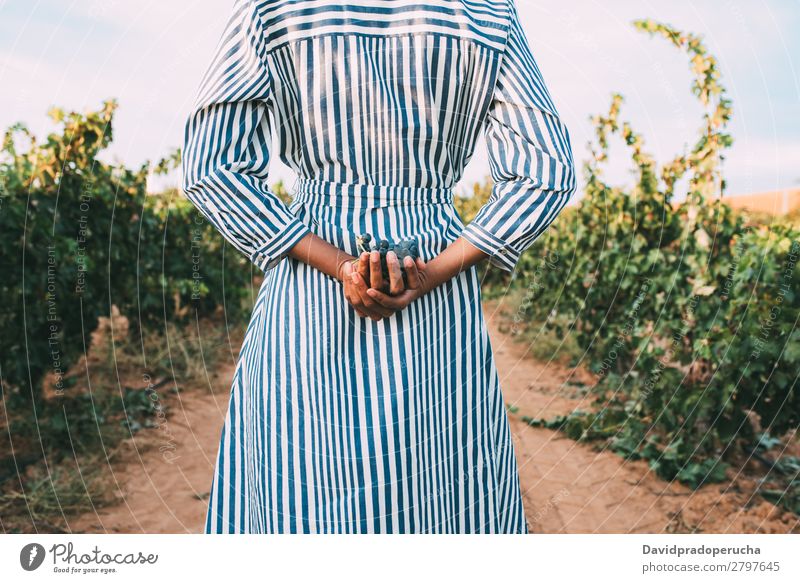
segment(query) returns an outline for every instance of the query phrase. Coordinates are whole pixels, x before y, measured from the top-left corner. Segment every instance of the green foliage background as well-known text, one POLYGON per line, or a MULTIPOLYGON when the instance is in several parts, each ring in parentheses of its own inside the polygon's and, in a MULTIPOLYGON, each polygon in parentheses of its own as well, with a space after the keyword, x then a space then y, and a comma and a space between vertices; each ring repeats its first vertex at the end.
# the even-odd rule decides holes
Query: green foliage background
MULTIPOLYGON (((560 428, 576 439, 601 439, 623 456, 646 459, 660 476, 696 486, 725 477, 726 461, 755 451, 764 434, 782 435, 800 425, 800 399, 796 385, 800 368, 799 295, 800 231, 789 222, 755 226, 723 202, 722 152, 733 142, 726 130, 732 107, 720 82, 716 63, 699 38, 650 21, 635 22, 637 29, 665 38, 689 55, 694 78, 692 89, 705 109, 700 136, 692 150, 661 166, 647 153, 644 138, 619 118, 624 98, 615 94, 607 114, 594 117, 596 136, 591 158, 585 165, 587 189, 579 205, 564 214, 524 258, 515 275, 515 285, 530 288, 524 311, 526 318, 543 323, 561 337, 572 336, 598 378, 593 408, 555 419, 528 419, 531 424, 560 428), (610 186, 602 176, 612 138, 621 138, 630 153, 636 179, 632 187, 610 186), (674 202, 676 185, 687 183, 685 201, 674 202)), ((792 509, 799 510, 797 491, 786 490, 792 509)))
MULTIPOLYGON (((607 113, 594 118, 596 137, 584 169, 587 187, 580 204, 567 210, 521 259, 514 276, 488 269, 483 282, 486 294, 523 290, 521 312, 529 322, 540 322, 562 338, 572 338, 599 378, 592 408, 554 419, 527 419, 532 424, 559 428, 576 439, 602 440, 622 456, 646 459, 660 476, 694 485, 723 478, 729 459, 763 451, 772 440, 800 426, 797 374, 800 369, 798 270, 800 231, 789 221, 768 226, 752 224, 724 203, 723 153, 733 142, 726 129, 732 112, 716 63, 699 38, 651 21, 639 21, 636 28, 666 39, 689 56, 693 76, 692 90, 704 108, 700 134, 692 149, 661 165, 647 152, 644 138, 620 118, 624 99, 615 94, 607 113), (614 138, 627 145, 637 181, 629 188, 607 184, 603 172, 614 138), (676 191, 685 192, 685 201, 674 202, 676 191)), ((131 413, 148 411, 151 405, 139 392, 110 383, 94 393, 72 391, 76 376, 68 372, 86 355, 100 317, 111 315, 113 305, 128 318, 134 341, 146 357, 154 333, 169 343, 168 332, 211 318, 227 329, 245 324, 259 275, 177 191, 147 195, 148 171, 167 172, 179 165, 179 154, 133 169, 103 161, 103 155, 113 138, 114 101, 86 115, 54 109, 50 114, 59 127, 41 143, 21 124, 7 130, 0 153, 0 261, 5 277, 0 280, 0 384, 9 435, 37 435, 27 448, 31 461, 83 445, 89 454, 105 443, 98 425, 123 411, 130 427, 131 413)), ((766 490, 774 501, 800 512, 800 463, 783 459, 784 488, 766 490)), ((468 223, 491 194, 491 182, 475 184, 473 196, 456 200, 462 219, 468 223)), ((0 459, 0 482, 5 464, 19 472, 20 456, 0 459)), ((161 358, 143 358, 142 371, 154 373, 161 358)), ((108 368, 117 367, 115 346, 110 346, 108 368)), ((204 357, 184 349, 187 361, 204 357)), ((280 184, 275 189, 288 200, 280 184)))
MULTIPOLYGON (((3 392, 12 407, 40 405, 42 380, 47 373, 65 374, 87 348, 90 335, 97 326, 99 316, 109 316, 113 304, 131 321, 131 327, 141 336, 145 327, 155 329, 191 317, 204 317, 223 309, 233 321, 245 316, 253 273, 249 263, 225 243, 189 202, 174 191, 155 196, 147 196, 148 164, 134 170, 100 160, 113 138, 112 120, 116 104, 108 101, 101 110, 84 115, 55 109, 50 115, 61 127, 41 143, 22 126, 15 126, 5 133, 0 164, 3 183, 0 219, 0 258, 6 277, 0 281, 3 302, 0 314, 3 392)), ((155 165, 161 171, 166 171, 180 160, 176 155, 155 165)))

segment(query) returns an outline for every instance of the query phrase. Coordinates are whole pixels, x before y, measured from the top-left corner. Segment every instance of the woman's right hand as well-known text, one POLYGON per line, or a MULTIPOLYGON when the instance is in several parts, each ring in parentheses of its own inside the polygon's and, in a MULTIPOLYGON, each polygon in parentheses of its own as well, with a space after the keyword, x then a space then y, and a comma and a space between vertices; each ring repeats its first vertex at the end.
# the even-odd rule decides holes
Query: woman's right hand
POLYGON ((384 291, 391 295, 401 294, 406 289, 399 260, 394 252, 390 251, 387 255, 387 263, 389 274, 389 282, 385 281, 382 274, 380 255, 376 250, 370 253, 364 252, 358 259, 343 263, 340 280, 343 281, 345 297, 359 316, 368 317, 375 321, 390 317, 398 310, 381 304, 373 299, 366 291, 371 288, 384 291))
MULTIPOLYGON (((387 253, 387 263, 389 274, 389 281, 385 282, 381 272, 380 252, 364 253, 357 259, 312 233, 308 233, 288 252, 289 256, 305 263, 342 282, 346 298, 359 316, 372 319, 376 321, 390 316, 399 310, 376 302, 366 291, 371 288, 380 290, 392 296, 401 294, 406 291, 399 260, 394 252, 387 253)), ((409 272, 409 288, 414 284, 414 273, 409 272)))
POLYGON ((418 258, 415 262, 408 257, 405 258, 405 267, 408 274, 408 288, 399 294, 387 294, 379 289, 367 289, 368 296, 384 308, 399 311, 403 310, 412 302, 453 278, 464 270, 477 264, 488 257, 485 253, 470 243, 464 237, 460 237, 436 257, 427 263, 418 258))

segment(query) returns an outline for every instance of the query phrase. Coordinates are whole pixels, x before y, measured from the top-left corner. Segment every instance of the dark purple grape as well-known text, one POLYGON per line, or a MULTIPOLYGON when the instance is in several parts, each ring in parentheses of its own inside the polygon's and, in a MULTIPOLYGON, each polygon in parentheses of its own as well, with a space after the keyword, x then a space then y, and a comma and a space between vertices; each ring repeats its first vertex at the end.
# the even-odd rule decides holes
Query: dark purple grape
POLYGON ((389 272, 387 259, 387 255, 390 250, 394 251, 400 263, 404 281, 407 285, 407 274, 403 262, 406 257, 410 257, 415 261, 419 256, 419 249, 417 241, 412 238, 402 240, 395 243, 391 241, 383 239, 377 239, 369 234, 366 234, 356 237, 357 246, 360 252, 380 251, 381 269, 382 275, 388 286, 389 276, 389 272))

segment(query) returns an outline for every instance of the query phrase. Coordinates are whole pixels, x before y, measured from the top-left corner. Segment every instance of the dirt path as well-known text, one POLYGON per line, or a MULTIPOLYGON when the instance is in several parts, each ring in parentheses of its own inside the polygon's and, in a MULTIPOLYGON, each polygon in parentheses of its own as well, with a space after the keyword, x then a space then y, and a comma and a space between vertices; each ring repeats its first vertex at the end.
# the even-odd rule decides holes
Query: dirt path
POLYGON ((196 533, 202 531, 207 502, 222 425, 227 408, 231 381, 234 369, 232 364, 218 370, 210 382, 211 387, 193 388, 171 402, 166 426, 162 429, 142 431, 126 443, 127 449, 112 466, 115 481, 118 485, 121 503, 84 515, 69 525, 74 532, 151 533, 196 533))
MULTIPOLYGON (((598 452, 550 430, 529 427, 520 416, 547 417, 587 405, 567 381, 591 382, 587 375, 556 364, 539 362, 527 355, 528 347, 500 331, 502 304, 492 303, 485 308, 506 403, 519 409, 511 418, 527 517, 532 533, 718 532, 786 532, 798 529, 797 518, 752 495, 753 484, 746 481, 708 486, 696 492, 676 484, 668 484, 655 477, 644 462, 629 462, 609 452, 598 452)), ((219 370, 206 389, 194 389, 172 404, 167 435, 156 430, 139 432, 113 469, 122 502, 77 519, 70 524, 74 532, 173 533, 201 532, 221 426, 225 414, 233 366, 219 370)))
POLYGON ((501 303, 490 303, 484 306, 506 404, 517 408, 517 413, 510 415, 527 517, 531 531, 541 533, 651 533, 674 532, 749 533, 783 533, 798 529, 797 517, 751 494, 756 484, 743 478, 734 483, 709 485, 695 492, 677 483, 668 483, 656 477, 644 461, 628 461, 610 452, 598 452, 586 444, 580 444, 553 430, 532 427, 521 420, 522 416, 549 418, 579 408, 587 408, 590 403, 575 390, 575 384, 593 383, 589 374, 531 358, 528 346, 499 331, 504 307, 501 303))

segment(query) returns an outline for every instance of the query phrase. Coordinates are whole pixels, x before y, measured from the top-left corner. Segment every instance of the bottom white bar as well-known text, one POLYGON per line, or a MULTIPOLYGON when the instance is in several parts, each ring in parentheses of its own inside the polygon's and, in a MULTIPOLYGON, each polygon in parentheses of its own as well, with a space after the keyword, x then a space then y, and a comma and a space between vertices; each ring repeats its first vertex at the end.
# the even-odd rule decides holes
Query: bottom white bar
POLYGON ((0 535, 0 578, 3 582, 95 579, 118 582, 169 581, 257 581, 383 582, 388 581, 560 581, 567 580, 606 581, 639 581, 672 579, 714 581, 800 581, 800 538, 792 535, 541 535, 515 536, 337 536, 83 535, 0 535))

